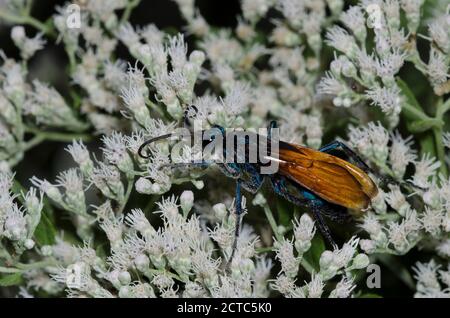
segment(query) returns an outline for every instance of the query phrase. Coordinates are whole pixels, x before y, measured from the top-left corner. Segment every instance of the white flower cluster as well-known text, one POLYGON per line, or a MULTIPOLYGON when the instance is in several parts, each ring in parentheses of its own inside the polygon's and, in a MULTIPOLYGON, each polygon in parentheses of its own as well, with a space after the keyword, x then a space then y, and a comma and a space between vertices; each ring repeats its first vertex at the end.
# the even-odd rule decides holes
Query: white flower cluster
POLYGON ((403 110, 413 117, 420 117, 418 113, 411 113, 402 85, 395 77, 407 61, 413 63, 417 70, 427 77, 434 88, 436 94, 440 96, 449 92, 448 71, 449 67, 448 54, 448 46, 450 42, 450 34, 448 30, 449 13, 441 15, 429 25, 429 31, 431 38, 425 37, 431 42, 430 57, 428 64, 422 61, 416 46, 416 33, 419 25, 421 7, 424 1, 396 0, 366 0, 356 6, 351 7, 341 15, 341 21, 345 27, 334 26, 327 32, 327 43, 343 55, 335 57, 326 76, 318 83, 318 94, 333 96, 333 105, 347 107, 365 102, 371 105, 379 107, 386 117, 391 127, 395 127, 399 121, 399 114, 403 110), (399 23, 402 10, 407 19, 407 29, 399 23), (372 46, 367 45, 368 33, 374 31, 374 37, 372 46))
MULTIPOLYGON (((372 202, 372 209, 364 215, 361 226, 369 235, 370 239, 361 240, 360 244, 363 250, 369 253, 384 251, 396 254, 404 254, 424 239, 429 245, 431 240, 434 247, 441 246, 440 250, 445 251, 445 247, 448 241, 450 214, 448 208, 450 203, 448 194, 450 190, 450 181, 441 175, 438 179, 437 172, 441 163, 425 153, 419 160, 410 139, 403 139, 398 132, 390 135, 386 129, 379 123, 371 122, 366 127, 350 128, 350 144, 366 158, 372 162, 386 175, 392 176, 395 181, 388 185, 389 191, 380 190, 377 196, 372 202), (413 168, 414 172, 409 180, 404 181, 405 173, 408 167, 413 168), (418 204, 418 200, 422 201, 422 204, 418 204)), ((439 253, 446 257, 446 252, 439 253)))
POLYGON ((4 254, 7 259, 12 260, 11 256, 6 247, 1 242, 3 238, 7 239, 12 245, 15 254, 20 255, 26 250, 30 250, 35 246, 34 233, 40 221, 43 207, 42 195, 38 195, 35 188, 31 188, 27 193, 14 194, 10 191, 13 186, 13 176, 5 172, 0 172, 0 248, 1 250, 0 255, 4 254), (23 204, 19 205, 15 200, 20 199, 23 204))
MULTIPOLYGON (((223 269, 224 263, 229 256, 234 236, 234 216, 226 213, 226 208, 219 205, 214 208, 218 222, 213 230, 207 231, 205 222, 198 216, 187 216, 193 207, 194 199, 192 192, 184 191, 179 199, 173 196, 162 200, 154 214, 160 214, 164 225, 154 229, 142 209, 134 209, 126 214, 118 216, 108 200, 92 212, 97 215, 96 221, 107 237, 111 246, 111 254, 105 259, 87 244, 82 247, 72 246, 59 238, 54 246, 43 246, 47 260, 52 259, 59 266, 50 266, 45 269, 61 287, 67 289, 68 296, 75 297, 87 296, 98 297, 210 297, 267 297, 269 292, 267 282, 270 274, 271 262, 263 257, 257 257, 255 250, 256 238, 250 228, 245 228, 239 240, 238 248, 229 273, 223 269), (113 285, 113 290, 106 289, 107 282, 113 285)), ((42 275, 38 271, 33 275, 42 275)), ((44 286, 35 286, 35 288, 44 288, 44 286)), ((56 292, 62 288, 55 288, 56 292)), ((43 280, 43 284, 49 283, 43 280)))
POLYGON ((432 260, 428 263, 418 263, 414 269, 415 274, 416 272, 415 278, 417 281, 417 291, 414 297, 423 298, 450 298, 450 267, 447 268, 447 270, 438 270, 442 267, 440 265, 436 264, 434 260, 432 260))
POLYGON ((281 262, 281 270, 271 287, 287 297, 310 298, 319 298, 323 295, 326 282, 338 275, 342 277, 333 290, 329 293, 328 297, 335 298, 345 298, 350 297, 353 290, 356 286, 353 283, 354 277, 351 271, 354 270, 363 269, 369 265, 369 258, 366 254, 362 254, 357 253, 357 249, 359 238, 353 237, 340 248, 332 251, 326 250, 321 253, 319 263, 320 269, 316 274, 309 263, 306 266, 303 256, 311 247, 311 241, 314 237, 315 231, 314 221, 306 214, 303 214, 299 221, 294 222, 294 241, 284 239, 273 244, 276 249, 276 258, 281 262), (300 287, 295 285, 295 281, 298 274, 300 264, 309 268, 311 272, 311 281, 300 287))

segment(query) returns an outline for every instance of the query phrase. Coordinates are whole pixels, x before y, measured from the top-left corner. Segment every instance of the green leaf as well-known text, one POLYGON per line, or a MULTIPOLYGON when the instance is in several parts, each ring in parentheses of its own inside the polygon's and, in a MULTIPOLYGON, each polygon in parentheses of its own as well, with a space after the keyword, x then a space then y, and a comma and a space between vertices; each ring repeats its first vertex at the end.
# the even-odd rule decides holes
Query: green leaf
POLYGON ((17 199, 23 204, 25 201, 22 195, 22 193, 26 193, 26 191, 25 189, 18 181, 14 180, 11 188, 11 192, 12 192, 17 195, 17 199))
POLYGON ((34 235, 35 240, 39 246, 47 245, 51 245, 55 243, 56 230, 53 224, 46 214, 45 210, 41 216, 41 218, 40 222, 36 228, 34 235))
POLYGON ((20 273, 12 273, 14 274, 9 274, 4 276, 0 278, 0 286, 5 287, 20 285, 22 282, 22 274, 20 273))
POLYGON ((396 78, 396 82, 400 89, 402 93, 406 98, 406 102, 410 105, 419 110, 422 111, 422 109, 419 103, 415 97, 413 93, 410 89, 408 85, 402 79, 398 78, 396 78))
POLYGON ((399 258, 392 255, 386 254, 376 254, 376 256, 382 264, 388 268, 391 272, 407 286, 412 290, 416 288, 414 280, 405 265, 400 262, 399 258))
POLYGON ((293 210, 291 204, 285 200, 278 198, 277 199, 277 203, 278 223, 279 225, 283 225, 285 227, 289 226, 291 223, 293 210))
POLYGON ((428 153, 435 158, 436 154, 435 142, 433 134, 431 132, 427 132, 425 133, 419 137, 420 149, 420 155, 422 156, 428 153))
POLYGON ((320 234, 316 234, 312 240, 311 243, 312 244, 310 249, 303 255, 303 258, 308 261, 308 263, 312 265, 317 273, 320 269, 320 259, 321 255, 325 250, 325 244, 323 239, 321 235, 320 234))

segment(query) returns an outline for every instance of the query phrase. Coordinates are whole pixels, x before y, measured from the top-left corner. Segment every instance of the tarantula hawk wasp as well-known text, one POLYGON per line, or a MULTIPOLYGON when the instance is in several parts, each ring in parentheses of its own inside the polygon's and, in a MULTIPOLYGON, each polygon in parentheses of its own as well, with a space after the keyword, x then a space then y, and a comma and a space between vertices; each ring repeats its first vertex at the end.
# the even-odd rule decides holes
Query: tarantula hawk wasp
MULTIPOLYGON (((223 127, 217 126, 207 130, 202 130, 202 150, 213 142, 218 136, 225 140, 233 138, 236 144, 244 145, 244 151, 240 153, 235 148, 223 147, 223 158, 229 153, 234 160, 223 162, 209 161, 182 163, 174 163, 173 167, 183 167, 190 166, 205 167, 214 164, 227 176, 236 180, 235 197, 235 211, 236 215, 235 238, 231 255, 228 263, 229 265, 234 256, 240 231, 242 208, 242 189, 254 194, 258 192, 265 180, 269 181, 274 192, 297 206, 306 207, 312 214, 320 231, 333 248, 337 247, 324 220, 324 216, 341 223, 350 219, 351 215, 346 209, 362 211, 368 207, 371 201, 378 193, 378 188, 368 174, 371 170, 356 153, 340 141, 335 141, 317 150, 278 140, 278 147, 272 147, 274 140, 271 133, 276 126, 274 121, 268 127, 267 136, 249 132, 242 136, 227 132, 223 127), (251 151, 257 151, 261 145, 267 146, 268 154, 264 159, 258 155, 256 162, 249 160, 251 151), (262 170, 267 164, 268 160, 278 162, 278 168, 276 172, 262 174, 262 170), (346 157, 348 161, 341 158, 346 157)), ((174 134, 166 134, 145 141, 140 147, 138 153, 143 158, 150 157, 143 153, 144 148, 150 144, 163 139, 170 138, 174 134)))

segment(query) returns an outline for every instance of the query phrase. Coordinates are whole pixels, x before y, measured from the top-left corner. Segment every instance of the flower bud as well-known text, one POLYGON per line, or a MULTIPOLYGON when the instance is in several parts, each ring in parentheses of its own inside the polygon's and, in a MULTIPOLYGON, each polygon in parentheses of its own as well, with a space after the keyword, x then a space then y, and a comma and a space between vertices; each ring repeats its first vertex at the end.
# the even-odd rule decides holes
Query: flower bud
POLYGON ((213 210, 215 214, 215 216, 219 219, 223 219, 227 214, 227 209, 225 205, 226 204, 220 203, 213 205, 213 210))
POLYGON ((266 205, 267 201, 262 193, 257 193, 252 202, 253 205, 262 206, 266 205))
POLYGON ((153 185, 151 181, 146 178, 142 177, 141 177, 136 181, 135 185, 136 191, 142 194, 151 194, 153 193, 153 189, 152 187, 153 185))
POLYGON ((147 271, 149 267, 150 263, 150 261, 148 257, 144 254, 139 254, 134 260, 135 265, 138 270, 143 273, 147 271))
POLYGON ((194 203, 194 195, 192 191, 185 191, 181 194, 180 199, 180 204, 184 215, 187 215, 192 208, 194 203))
POLYGON ((131 281, 131 276, 129 272, 127 271, 123 271, 119 273, 118 278, 119 282, 123 285, 128 285, 131 281))
POLYGON ((354 257, 352 265, 352 268, 358 269, 362 269, 367 267, 368 266, 370 262, 369 258, 366 254, 362 253, 357 255, 354 257))
POLYGON ((35 246, 35 242, 31 239, 27 239, 24 244, 25 248, 29 250, 33 248, 35 246))

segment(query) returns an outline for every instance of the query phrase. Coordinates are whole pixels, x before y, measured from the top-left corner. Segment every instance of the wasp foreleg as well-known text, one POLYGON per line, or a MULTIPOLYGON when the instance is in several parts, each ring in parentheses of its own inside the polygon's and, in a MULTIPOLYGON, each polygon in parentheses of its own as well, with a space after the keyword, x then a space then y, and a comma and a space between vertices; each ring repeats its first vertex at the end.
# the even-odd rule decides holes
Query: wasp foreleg
POLYGON ((236 181, 235 203, 235 214, 236 218, 235 227, 235 235, 232 247, 232 252, 230 257, 227 263, 227 269, 230 266, 236 251, 238 242, 238 238, 239 236, 241 223, 242 207, 242 203, 241 184, 242 180, 238 179, 236 181))
POLYGON ((173 169, 188 168, 192 167, 205 168, 209 167, 209 166, 214 164, 217 162, 211 161, 199 161, 201 162, 191 161, 193 162, 177 163, 171 163, 165 164, 160 166, 160 168, 169 167, 173 169))

